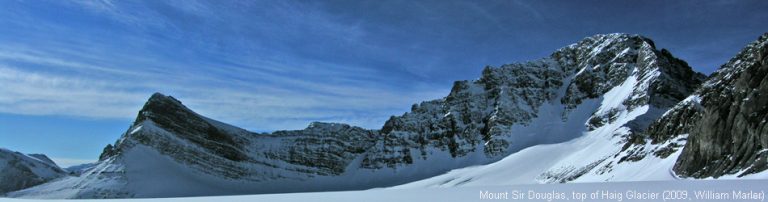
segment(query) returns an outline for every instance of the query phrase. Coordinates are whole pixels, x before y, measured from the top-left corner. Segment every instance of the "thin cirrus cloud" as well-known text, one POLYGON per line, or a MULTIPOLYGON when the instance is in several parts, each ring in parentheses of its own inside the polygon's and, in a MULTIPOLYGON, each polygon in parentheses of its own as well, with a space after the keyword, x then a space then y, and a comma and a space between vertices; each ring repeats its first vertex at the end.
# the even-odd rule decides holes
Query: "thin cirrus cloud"
MULTIPOLYGON (((257 130, 295 129, 304 126, 308 120, 345 121, 365 126, 374 127, 390 114, 366 112, 381 110, 401 110, 413 101, 402 98, 403 94, 375 87, 358 87, 339 84, 334 85, 294 79, 273 74, 231 69, 226 71, 266 78, 260 81, 271 82, 272 86, 253 85, 245 78, 239 83, 233 79, 219 79, 209 77, 205 74, 186 74, 180 77, 172 75, 158 78, 142 77, 142 73, 105 71, 105 74, 118 74, 117 79, 99 79, 100 74, 91 77, 78 74, 55 74, 31 71, 6 64, 0 67, 0 85, 5 86, 0 90, 0 94, 7 95, 0 98, 0 112, 39 115, 67 115, 100 118, 128 118, 132 117, 152 90, 166 89, 194 109, 203 114, 252 127, 257 130), (290 89, 274 85, 290 85, 290 89), (362 120, 349 120, 357 118, 362 120)), ((90 67, 90 65, 72 63, 53 58, 38 58, 32 61, 30 57, 0 57, 5 62, 20 58, 26 63, 36 61, 49 68, 70 69, 80 67, 90 67)), ((418 93, 422 96, 436 96, 436 92, 431 94, 418 93)))
POLYGON ((130 119, 149 95, 158 91, 175 96, 202 114, 254 130, 298 129, 310 121, 340 121, 371 128, 378 128, 388 116, 402 114, 412 103, 438 98, 447 94, 452 80, 475 79, 483 66, 524 61, 544 57, 553 50, 593 34, 611 32, 627 32, 651 35, 660 47, 668 47, 675 55, 692 57, 691 65, 709 73, 745 43, 760 34, 754 27, 764 27, 763 14, 744 10, 764 8, 765 4, 758 1, 725 5, 709 2, 652 2, 628 7, 626 2, 594 2, 589 6, 581 2, 497 1, 474 2, 466 1, 206 1, 199 0, 123 1, 101 0, 97 1, 10 2, 0 8, 0 32, 0 80, 0 112, 18 114, 82 116, 88 117, 130 119), (693 4, 698 9, 684 10, 693 4), (738 14, 738 19, 727 18, 738 14))
MULTIPOLYGON (((20 114, 81 116, 95 118, 131 119, 148 95, 157 91, 175 96, 199 113, 259 131, 302 128, 310 121, 342 121, 370 128, 378 128, 388 116, 405 111, 410 104, 422 100, 436 98, 445 93, 445 89, 407 87, 408 91, 402 93, 402 88, 388 86, 380 71, 357 67, 353 64, 330 62, 323 57, 297 57, 303 55, 311 55, 322 51, 310 43, 289 41, 303 38, 301 31, 321 33, 314 37, 327 38, 337 35, 331 43, 354 44, 362 32, 354 27, 334 23, 324 14, 290 3, 278 3, 265 13, 253 16, 260 19, 268 15, 280 23, 257 23, 253 25, 240 23, 236 26, 224 26, 220 21, 244 17, 240 16, 226 16, 239 11, 213 12, 210 7, 215 5, 191 1, 180 4, 161 2, 140 4, 108 1, 72 1, 54 5, 65 9, 85 11, 85 14, 76 13, 66 18, 91 20, 97 16, 109 18, 93 20, 97 26, 77 24, 50 26, 34 26, 35 15, 26 13, 11 24, 33 31, 29 40, 0 48, 0 85, 8 87, 1 89, 0 112, 20 114), (74 37, 72 33, 87 33, 90 37, 74 37), (304 51, 295 49, 302 46, 312 50, 304 51), (118 27, 112 30, 103 27, 118 27)), ((28 33, 16 32, 20 36, 28 33)))

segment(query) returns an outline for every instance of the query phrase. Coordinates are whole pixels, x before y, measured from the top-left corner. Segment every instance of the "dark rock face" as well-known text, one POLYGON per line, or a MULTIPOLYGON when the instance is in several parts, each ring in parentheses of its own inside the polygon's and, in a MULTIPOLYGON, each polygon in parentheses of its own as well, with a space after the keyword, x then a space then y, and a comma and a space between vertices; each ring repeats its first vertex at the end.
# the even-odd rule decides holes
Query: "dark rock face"
POLYGON ((117 152, 118 152, 112 144, 108 144, 103 150, 99 157, 99 160, 102 161, 107 159, 118 154, 117 152))
POLYGON ((414 158, 427 158, 429 147, 449 152, 452 157, 459 158, 479 149, 488 156, 493 157, 505 154, 510 143, 503 135, 515 124, 524 124, 537 117, 538 107, 547 101, 555 98, 557 89, 563 85, 562 81, 566 75, 555 62, 547 60, 526 63, 505 65, 499 68, 487 67, 483 70, 482 77, 475 81, 456 81, 450 93, 445 99, 423 102, 412 107, 412 111, 401 116, 392 116, 382 128, 383 142, 374 150, 385 155, 374 154, 367 157, 363 166, 369 168, 393 167, 410 164, 414 158))
POLYGON ((682 102, 675 108, 671 110, 664 116, 657 120, 649 126, 646 132, 651 141, 651 143, 656 144, 662 143, 675 137, 679 134, 685 134, 692 130, 697 125, 696 121, 701 118, 701 107, 698 100, 692 100, 687 102, 682 102))
POLYGON ((656 106, 671 107, 688 96, 698 88, 704 81, 707 77, 700 73, 693 71, 685 61, 673 57, 671 53, 665 49, 662 49, 660 53, 662 56, 658 62, 665 63, 661 65, 671 67, 659 69, 663 72, 661 75, 665 79, 660 79, 656 82, 652 83, 648 97, 652 103, 656 106))
POLYGON ((676 163, 674 169, 679 175, 699 178, 710 177, 717 177, 727 174, 735 174, 741 171, 745 171, 741 175, 762 171, 768 168, 766 161, 768 154, 764 149, 768 148, 768 84, 768 32, 749 45, 727 63, 721 67, 697 93, 701 99, 701 109, 694 113, 681 110, 676 114, 687 114, 686 126, 694 119, 696 124, 692 127, 684 127, 676 131, 666 131, 681 133, 689 130, 689 139, 676 163))
POLYGON ((209 152, 233 161, 242 161, 247 159, 247 155, 242 150, 240 144, 243 140, 236 140, 235 137, 221 130, 205 120, 195 113, 183 106, 181 102, 172 97, 159 94, 154 94, 146 103, 135 120, 136 124, 148 119, 152 121, 158 126, 175 134, 179 137, 206 148, 209 152))
POLYGON ((277 131, 265 138, 279 138, 284 147, 272 149, 264 152, 269 158, 278 159, 292 164, 304 166, 311 168, 316 168, 316 170, 310 172, 322 175, 339 175, 343 173, 348 165, 358 156, 363 153, 374 144, 374 137, 378 135, 378 131, 365 129, 337 123, 329 123, 313 122, 306 129, 289 131, 277 131))
POLYGON ((633 98, 625 101, 625 105, 632 108, 649 103, 660 108, 670 107, 684 98, 692 92, 704 81, 705 75, 692 70, 685 61, 675 58, 667 49, 656 50, 653 41, 645 37, 625 35, 606 43, 607 39, 612 35, 599 35, 585 39, 574 45, 562 49, 551 55, 561 66, 565 66, 564 71, 580 71, 574 78, 562 100, 562 104, 566 104, 571 108, 579 104, 585 99, 596 98, 609 90, 625 81, 630 76, 636 76, 638 81, 651 80, 650 86, 646 88, 636 86, 633 98))

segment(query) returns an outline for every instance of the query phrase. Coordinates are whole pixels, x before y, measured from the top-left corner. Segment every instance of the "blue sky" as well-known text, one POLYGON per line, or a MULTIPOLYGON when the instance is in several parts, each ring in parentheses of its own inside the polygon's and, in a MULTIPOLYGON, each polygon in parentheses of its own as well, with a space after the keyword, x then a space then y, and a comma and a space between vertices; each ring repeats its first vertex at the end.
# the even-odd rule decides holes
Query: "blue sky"
POLYGON ((764 1, 398 1, 210 1, 184 0, 118 1, 23 1, 7 0, 0 3, 0 146, 28 153, 45 153, 64 165, 95 160, 105 144, 114 142, 128 127, 145 100, 155 91, 176 97, 201 114, 255 131, 304 128, 311 121, 343 122, 368 128, 379 128, 389 116, 402 114, 414 103, 447 95, 453 81, 477 78, 485 65, 495 66, 545 57, 554 50, 594 34, 620 32, 641 34, 654 39, 658 48, 666 48, 702 73, 711 73, 746 44, 768 30, 768 3, 764 1))

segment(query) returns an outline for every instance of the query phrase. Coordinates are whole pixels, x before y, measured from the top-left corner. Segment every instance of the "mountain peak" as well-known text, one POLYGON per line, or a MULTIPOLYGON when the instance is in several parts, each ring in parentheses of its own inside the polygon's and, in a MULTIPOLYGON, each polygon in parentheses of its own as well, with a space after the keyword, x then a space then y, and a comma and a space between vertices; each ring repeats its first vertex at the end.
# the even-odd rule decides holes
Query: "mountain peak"
POLYGON ((154 92, 150 97, 145 104, 145 108, 148 105, 155 104, 159 104, 163 103, 174 104, 182 105, 182 102, 175 98, 171 96, 168 96, 158 92, 154 92))
POLYGON ((157 92, 153 93, 150 97, 150 99, 155 98, 160 98, 167 97, 167 96, 159 92, 157 92))
POLYGON ((182 113, 186 114, 192 112, 183 105, 181 101, 178 100, 171 96, 167 96, 161 93, 157 92, 150 96, 140 111, 133 125, 140 123, 142 121, 155 115, 167 115, 170 113, 175 113, 177 114, 182 113))
MULTIPOLYGON (((242 153, 239 142, 242 140, 231 132, 229 128, 225 127, 221 124, 196 113, 185 106, 178 100, 171 96, 167 96, 160 93, 154 93, 148 100, 138 114, 131 128, 131 132, 124 135, 128 138, 145 145, 156 146, 165 137, 158 137, 164 134, 170 134, 176 137, 190 142, 203 148, 208 151, 221 157, 233 161, 240 161, 244 160, 248 157, 242 153), (144 125, 152 125, 148 128, 144 125)), ((115 145, 119 150, 121 145, 115 145)))
POLYGON ((609 34, 598 34, 586 37, 573 45, 594 44, 604 44, 606 45, 616 43, 633 42, 628 45, 640 46, 644 43, 647 43, 649 45, 648 47, 655 50, 656 48, 654 41, 647 37, 638 34, 618 33, 613 33, 609 34))

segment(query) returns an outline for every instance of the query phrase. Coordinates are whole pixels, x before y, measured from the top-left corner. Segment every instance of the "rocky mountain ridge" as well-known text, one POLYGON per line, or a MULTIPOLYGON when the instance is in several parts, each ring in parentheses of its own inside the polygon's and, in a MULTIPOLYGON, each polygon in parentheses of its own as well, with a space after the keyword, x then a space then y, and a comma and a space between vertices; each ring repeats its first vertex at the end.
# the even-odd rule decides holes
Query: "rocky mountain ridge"
MULTIPOLYGON (((585 100, 598 99, 610 90, 622 84, 630 77, 638 81, 627 98, 618 98, 623 106, 607 106, 591 115, 588 128, 593 129, 608 122, 619 112, 645 105, 660 109, 668 108, 683 99, 701 83, 705 76, 692 70, 685 62, 675 58, 666 50, 656 50, 653 42, 645 37, 623 34, 611 34, 589 37, 575 44, 559 49, 548 58, 524 63, 505 65, 499 68, 485 67, 480 79, 473 81, 457 81, 450 94, 444 99, 425 102, 414 106, 412 112, 389 119, 382 129, 383 133, 394 137, 391 142, 416 142, 420 144, 430 144, 450 151, 452 156, 463 156, 481 147, 486 155, 492 158, 506 155, 533 144, 560 142, 580 135, 576 133, 570 136, 515 146, 509 142, 511 126, 526 125, 539 116, 539 109, 544 103, 561 104, 563 121, 567 121, 568 114, 585 100)), ((642 124, 638 121, 632 129, 641 130, 648 124, 642 124)), ((390 162, 401 163, 405 156, 395 156, 390 162)), ((415 147, 399 149, 402 155, 415 147)))
MULTIPOLYGON (((395 187, 400 188, 478 186, 542 183, 678 180, 682 178, 693 179, 763 179, 767 178, 765 154, 765 83, 766 43, 768 37, 767 33, 751 43, 714 74, 709 77, 701 87, 668 110, 653 110, 647 106, 631 107, 631 102, 621 102, 627 111, 599 110, 596 114, 607 112, 608 116, 596 120, 594 115, 587 123, 591 126, 583 136, 561 143, 533 146, 511 154, 494 163, 454 170, 445 174, 395 187), (514 171, 515 174, 500 174, 514 171)), ((603 96, 609 97, 631 94, 612 89, 603 96)))
MULTIPOLYGON (((445 98, 414 104, 411 111, 399 116, 392 116, 380 130, 368 130, 344 124, 314 122, 304 130, 280 131, 266 134, 254 133, 207 118, 192 111, 175 98, 157 93, 151 96, 125 134, 113 145, 106 146, 98 164, 82 174, 9 194, 18 197, 110 198, 188 196, 343 190, 391 186, 436 176, 454 169, 506 160, 535 145, 559 143, 579 139, 585 143, 574 144, 591 148, 600 143, 598 151, 574 150, 572 156, 538 169, 534 176, 538 182, 605 181, 627 172, 628 165, 649 163, 680 155, 675 169, 681 176, 700 177, 718 176, 718 172, 691 174, 690 170, 701 168, 703 159, 721 158, 722 154, 702 158, 711 150, 689 149, 689 144, 709 145, 712 138, 688 131, 698 124, 693 117, 706 117, 694 91, 701 94, 708 85, 721 85, 712 79, 732 73, 719 73, 709 78, 704 88, 698 88, 706 78, 666 50, 657 50, 652 40, 641 36, 625 34, 594 35, 556 51, 549 57, 528 62, 485 68, 478 80, 455 82, 450 94, 445 98), (172 186, 147 188, 162 181, 172 186)), ((754 146, 749 146, 740 166, 724 169, 742 171, 750 165, 750 169, 757 170, 754 146)), ((750 62, 750 71, 765 63, 764 52, 744 56, 742 61, 760 60, 764 62, 750 62)), ((469 183, 472 179, 460 180, 453 177, 438 184, 455 185, 469 183)), ((746 143, 758 139, 765 140, 763 130, 758 130, 746 143)), ((751 85, 762 82, 758 79, 736 80, 751 85)), ((765 90, 759 89, 747 94, 754 97, 765 90)), ((734 69, 727 65, 722 69, 734 69)))

